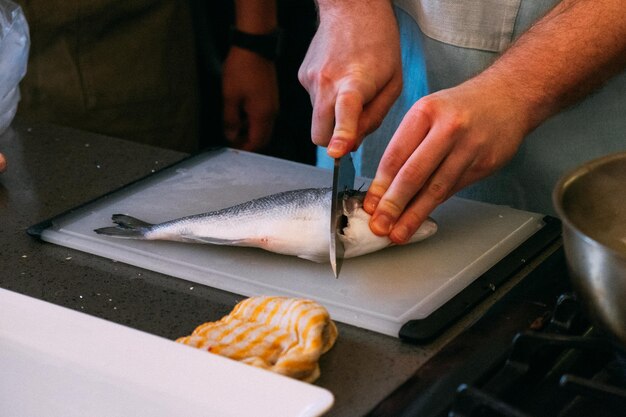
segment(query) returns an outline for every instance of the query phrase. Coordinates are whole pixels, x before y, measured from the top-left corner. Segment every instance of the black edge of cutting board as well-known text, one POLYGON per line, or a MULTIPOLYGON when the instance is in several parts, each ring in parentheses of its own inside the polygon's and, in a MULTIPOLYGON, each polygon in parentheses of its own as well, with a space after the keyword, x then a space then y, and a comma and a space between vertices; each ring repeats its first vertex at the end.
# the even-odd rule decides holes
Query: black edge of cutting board
POLYGON ((544 226, 536 232, 520 245, 450 300, 424 319, 410 320, 401 327, 399 336, 402 340, 416 344, 427 343, 433 340, 449 327, 466 314, 491 294, 500 286, 512 277, 537 256, 552 243, 561 237, 561 223, 558 218, 550 216, 544 216, 544 226))

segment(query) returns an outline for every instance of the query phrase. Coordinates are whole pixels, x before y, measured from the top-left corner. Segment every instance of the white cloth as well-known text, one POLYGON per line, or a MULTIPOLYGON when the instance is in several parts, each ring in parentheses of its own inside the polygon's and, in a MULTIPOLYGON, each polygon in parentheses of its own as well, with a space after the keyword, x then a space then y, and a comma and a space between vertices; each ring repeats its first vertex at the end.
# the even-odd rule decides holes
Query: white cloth
POLYGON ((497 52, 502 50, 512 42, 514 26, 521 0, 467 0, 463 1, 455 0, 396 0, 395 4, 414 18, 423 33, 430 38, 456 46, 497 52))

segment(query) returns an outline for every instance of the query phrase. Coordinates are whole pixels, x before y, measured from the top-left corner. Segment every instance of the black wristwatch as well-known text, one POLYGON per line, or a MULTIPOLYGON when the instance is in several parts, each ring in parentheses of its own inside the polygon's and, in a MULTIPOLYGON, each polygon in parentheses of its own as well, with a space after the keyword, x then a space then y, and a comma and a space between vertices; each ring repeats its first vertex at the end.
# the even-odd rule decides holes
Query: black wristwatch
POLYGON ((282 42, 282 30, 278 28, 272 32, 267 34, 252 34, 240 31, 233 26, 230 30, 230 45, 239 47, 256 53, 271 61, 275 61, 281 52, 282 42))

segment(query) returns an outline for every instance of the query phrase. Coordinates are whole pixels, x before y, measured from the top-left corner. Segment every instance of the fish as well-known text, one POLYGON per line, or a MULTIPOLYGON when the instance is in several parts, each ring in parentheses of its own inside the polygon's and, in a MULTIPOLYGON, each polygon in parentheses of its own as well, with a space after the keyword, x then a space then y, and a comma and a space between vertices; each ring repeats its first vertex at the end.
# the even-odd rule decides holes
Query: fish
MULTIPOLYGON (((94 229, 97 234, 118 238, 149 240, 160 240, 261 248, 271 252, 293 256, 319 263, 329 262, 329 232, 332 188, 307 188, 281 192, 255 199, 222 209, 152 224, 125 214, 114 214, 111 219, 117 226, 94 229)), ((353 258, 378 251, 395 244, 386 236, 377 236, 369 228, 370 215, 363 209, 363 202, 366 192, 359 190, 346 190, 342 196, 343 213, 338 237, 345 247, 344 258, 353 258)), ((435 220, 429 217, 406 243, 414 243, 425 239, 436 233, 438 226, 435 220)))

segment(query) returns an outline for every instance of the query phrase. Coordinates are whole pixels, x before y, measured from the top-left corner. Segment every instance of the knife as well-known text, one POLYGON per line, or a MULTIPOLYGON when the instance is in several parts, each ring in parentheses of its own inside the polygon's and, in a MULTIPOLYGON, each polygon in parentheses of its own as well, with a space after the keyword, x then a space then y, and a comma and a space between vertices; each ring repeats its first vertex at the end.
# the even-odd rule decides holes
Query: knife
POLYGON ((343 203, 344 192, 353 189, 355 177, 355 169, 350 153, 334 161, 332 189, 331 214, 330 221, 330 261, 335 277, 338 278, 344 254, 344 248, 343 243, 338 236, 342 229, 343 203))

